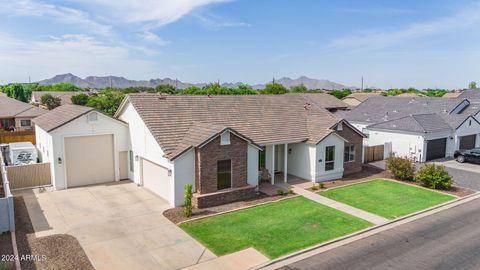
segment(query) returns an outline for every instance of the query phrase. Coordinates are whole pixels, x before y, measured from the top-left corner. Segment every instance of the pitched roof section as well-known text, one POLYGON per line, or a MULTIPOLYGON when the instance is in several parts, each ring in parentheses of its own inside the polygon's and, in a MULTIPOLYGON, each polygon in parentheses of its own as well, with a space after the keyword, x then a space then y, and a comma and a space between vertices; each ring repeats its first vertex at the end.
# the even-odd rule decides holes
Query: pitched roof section
POLYGON ((35 117, 43 114, 48 111, 41 109, 29 104, 4 96, 0 96, 0 118, 28 117, 35 117))
POLYGON ((471 99, 480 99, 480 88, 476 88, 478 89, 469 89, 462 91, 458 98, 471 99))
POLYGON ((475 101, 469 100, 470 104, 458 113, 452 112, 455 108, 458 108, 460 104, 464 103, 465 99, 455 99, 428 97, 379 97, 370 98, 355 108, 349 111, 344 114, 345 119, 352 122, 358 122, 373 125, 392 120, 394 120, 411 115, 428 114, 436 114, 444 120, 451 128, 456 129, 468 116, 476 114, 480 109, 479 103, 475 101))
POLYGON ((445 120, 436 114, 421 114, 417 115, 411 115, 403 117, 397 119, 379 123, 368 126, 369 129, 392 130, 404 131, 418 133, 430 133, 444 131, 448 131, 452 129, 449 124, 445 122, 445 120))
POLYGON ((189 147, 197 145, 199 141, 216 134, 228 127, 258 144, 263 144, 275 142, 304 141, 316 143, 331 133, 330 127, 340 121, 326 110, 315 105, 308 105, 303 97, 299 95, 242 95, 238 96, 228 95, 198 96, 179 95, 166 97, 156 93, 136 93, 127 95, 127 100, 133 105, 165 153, 166 157, 171 159, 189 147))
POLYGON ((380 96, 380 92, 366 92, 364 93, 353 93, 345 97, 344 99, 349 98, 353 98, 361 102, 363 102, 369 98, 370 97, 376 96, 380 96))
POLYGON ((65 104, 54 109, 45 114, 34 119, 33 122, 38 126, 47 132, 49 132, 74 120, 81 116, 86 114, 91 111, 96 110, 93 108, 70 104, 65 104))
POLYGON ((34 91, 33 90, 32 95, 38 103, 39 102, 40 102, 42 96, 48 94, 49 94, 55 97, 59 97, 61 100, 61 105, 68 104, 72 104, 71 99, 72 96, 84 93, 86 94, 86 92, 80 91, 34 91))
POLYGON ((293 95, 299 95, 304 98, 307 102, 316 104, 321 107, 327 109, 344 109, 349 107, 349 105, 334 96, 329 94, 319 93, 304 93, 302 94, 290 94, 293 95))

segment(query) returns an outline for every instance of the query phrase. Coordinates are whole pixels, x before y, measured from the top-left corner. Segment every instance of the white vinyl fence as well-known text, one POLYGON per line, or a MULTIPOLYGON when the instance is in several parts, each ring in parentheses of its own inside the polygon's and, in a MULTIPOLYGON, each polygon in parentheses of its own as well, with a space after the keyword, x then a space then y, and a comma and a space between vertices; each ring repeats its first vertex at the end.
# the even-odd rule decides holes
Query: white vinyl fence
POLYGON ((4 165, 3 157, 0 154, 0 169, 1 177, 3 185, 4 192, 4 196, 0 198, 0 233, 11 231, 15 231, 14 209, 13 200, 13 196, 11 193, 8 180, 6 168, 4 165))

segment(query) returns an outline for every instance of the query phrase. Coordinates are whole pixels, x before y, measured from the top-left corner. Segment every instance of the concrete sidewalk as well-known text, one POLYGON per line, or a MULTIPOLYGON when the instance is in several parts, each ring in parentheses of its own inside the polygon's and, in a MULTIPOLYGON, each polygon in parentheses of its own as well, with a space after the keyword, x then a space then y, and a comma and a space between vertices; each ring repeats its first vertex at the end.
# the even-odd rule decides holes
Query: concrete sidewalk
POLYGON ((270 260, 257 250, 253 248, 248 248, 243 250, 201 263, 185 268, 183 270, 239 270, 250 269, 269 261, 270 260))
POLYGON ((388 222, 389 220, 385 218, 376 215, 365 211, 336 201, 317 194, 296 186, 289 186, 289 188, 293 188, 293 191, 297 194, 301 195, 313 201, 341 211, 347 213, 351 215, 368 221, 376 225, 388 222))

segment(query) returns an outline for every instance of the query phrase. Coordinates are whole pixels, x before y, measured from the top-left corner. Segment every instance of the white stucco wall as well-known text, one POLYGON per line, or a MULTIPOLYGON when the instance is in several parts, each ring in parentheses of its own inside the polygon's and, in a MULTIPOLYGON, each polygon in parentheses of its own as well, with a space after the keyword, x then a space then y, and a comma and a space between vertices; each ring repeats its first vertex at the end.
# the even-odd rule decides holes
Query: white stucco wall
POLYGON ((371 130, 370 133, 369 142, 371 146, 379 145, 383 145, 390 142, 392 147, 392 154, 396 156, 406 157, 410 158, 414 158, 417 160, 423 159, 425 149, 424 148, 424 137, 419 135, 412 134, 398 133, 385 131, 371 130))
POLYGON ((289 174, 311 181, 315 180, 316 149, 316 146, 312 144, 302 143, 295 143, 293 144, 289 144, 288 147, 292 151, 288 154, 287 169, 289 174))
POLYGON ((343 177, 343 166, 344 144, 344 140, 338 136, 331 134, 318 144, 317 143, 316 150, 315 181, 317 182, 330 180, 339 179, 343 177), (335 156, 334 169, 329 171, 325 171, 325 148, 328 146, 335 146, 335 156))
POLYGON ((258 180, 259 174, 258 176, 259 170, 259 149, 251 145, 248 146, 247 168, 247 183, 250 185, 254 186, 258 186, 258 180))
POLYGON ((130 150, 128 129, 128 125, 115 120, 98 112, 98 121, 94 123, 88 123, 86 115, 82 116, 71 122, 54 130, 47 134, 45 131, 36 126, 37 137, 39 140, 36 147, 39 148, 44 162, 51 162, 52 174, 52 183, 57 190, 66 188, 66 175, 65 162, 66 164, 64 149, 64 137, 98 135, 112 134, 114 142, 114 151, 115 181, 120 180, 119 157, 119 152, 130 150), (59 157, 62 161, 61 165, 59 162, 59 157), (43 149, 45 144, 45 151, 43 149))
POLYGON ((174 183, 172 186, 172 192, 173 196, 171 204, 173 206, 179 206, 184 204, 184 186, 187 184, 192 184, 192 189, 194 193, 196 189, 195 184, 195 150, 191 149, 173 161, 174 167, 172 171, 172 175, 174 183))

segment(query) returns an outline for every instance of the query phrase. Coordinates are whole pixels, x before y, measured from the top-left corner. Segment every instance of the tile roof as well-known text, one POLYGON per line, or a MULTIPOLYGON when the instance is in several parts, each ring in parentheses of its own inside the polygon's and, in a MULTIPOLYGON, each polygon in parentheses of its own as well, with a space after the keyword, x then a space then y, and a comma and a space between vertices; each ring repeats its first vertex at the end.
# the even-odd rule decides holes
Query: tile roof
POLYGON ((35 117, 43 114, 47 112, 47 111, 26 103, 19 101, 15 99, 4 96, 0 96, 0 118, 28 117, 35 117))
POLYGON ((349 98, 353 98, 361 102, 363 102, 369 98, 370 97, 376 96, 380 96, 381 93, 379 92, 367 92, 363 93, 353 93, 345 97, 344 99, 349 98))
POLYGON ((33 121, 37 126, 41 128, 47 132, 49 132, 61 126, 62 126, 79 117, 86 114, 91 111, 96 110, 93 108, 70 104, 65 104, 54 109, 34 119, 33 121))
POLYGON ((458 97, 463 93, 459 92, 448 92, 446 93, 441 97, 446 98, 456 98, 458 97))
POLYGON ((379 123, 368 126, 369 129, 374 129, 395 130, 411 132, 420 133, 428 133, 444 131, 448 131, 452 129, 448 123, 444 119, 438 115, 433 113, 434 114, 423 114, 411 115, 403 117, 397 119, 379 123))
POLYGON ((480 88, 476 88, 478 89, 469 89, 462 91, 458 98, 475 99, 480 99, 480 88))
POLYGON ((40 102, 42 96, 46 94, 49 94, 55 97, 59 97, 61 100, 61 105, 67 104, 71 104, 71 97, 75 95, 77 95, 81 93, 85 93, 87 92, 75 91, 33 91, 32 94, 36 102, 40 102))
POLYGON ((341 109, 347 108, 350 106, 349 105, 332 95, 323 93, 304 93, 300 94, 288 94, 291 95, 299 95, 304 98, 307 102, 314 103, 320 106, 321 107, 328 109, 332 109, 336 108, 341 109))
POLYGON ((126 102, 130 102, 137 111, 165 153, 166 157, 172 159, 189 147, 196 145, 209 136, 217 134, 225 128, 229 128, 250 139, 257 144, 265 144, 275 142, 298 141, 305 141, 316 143, 332 132, 331 127, 340 121, 325 109, 313 104, 308 105, 304 98, 300 95, 238 95, 189 96, 189 95, 167 96, 156 93, 136 93, 127 95, 126 102))
POLYGON ((480 109, 480 103, 474 100, 467 100, 470 104, 463 110, 458 113, 451 112, 466 100, 459 98, 454 99, 430 97, 372 97, 355 108, 347 112, 343 115, 345 119, 351 122, 357 122, 371 125, 398 119, 412 115, 433 114, 437 115, 454 130, 467 119, 471 115, 475 115, 480 109))

